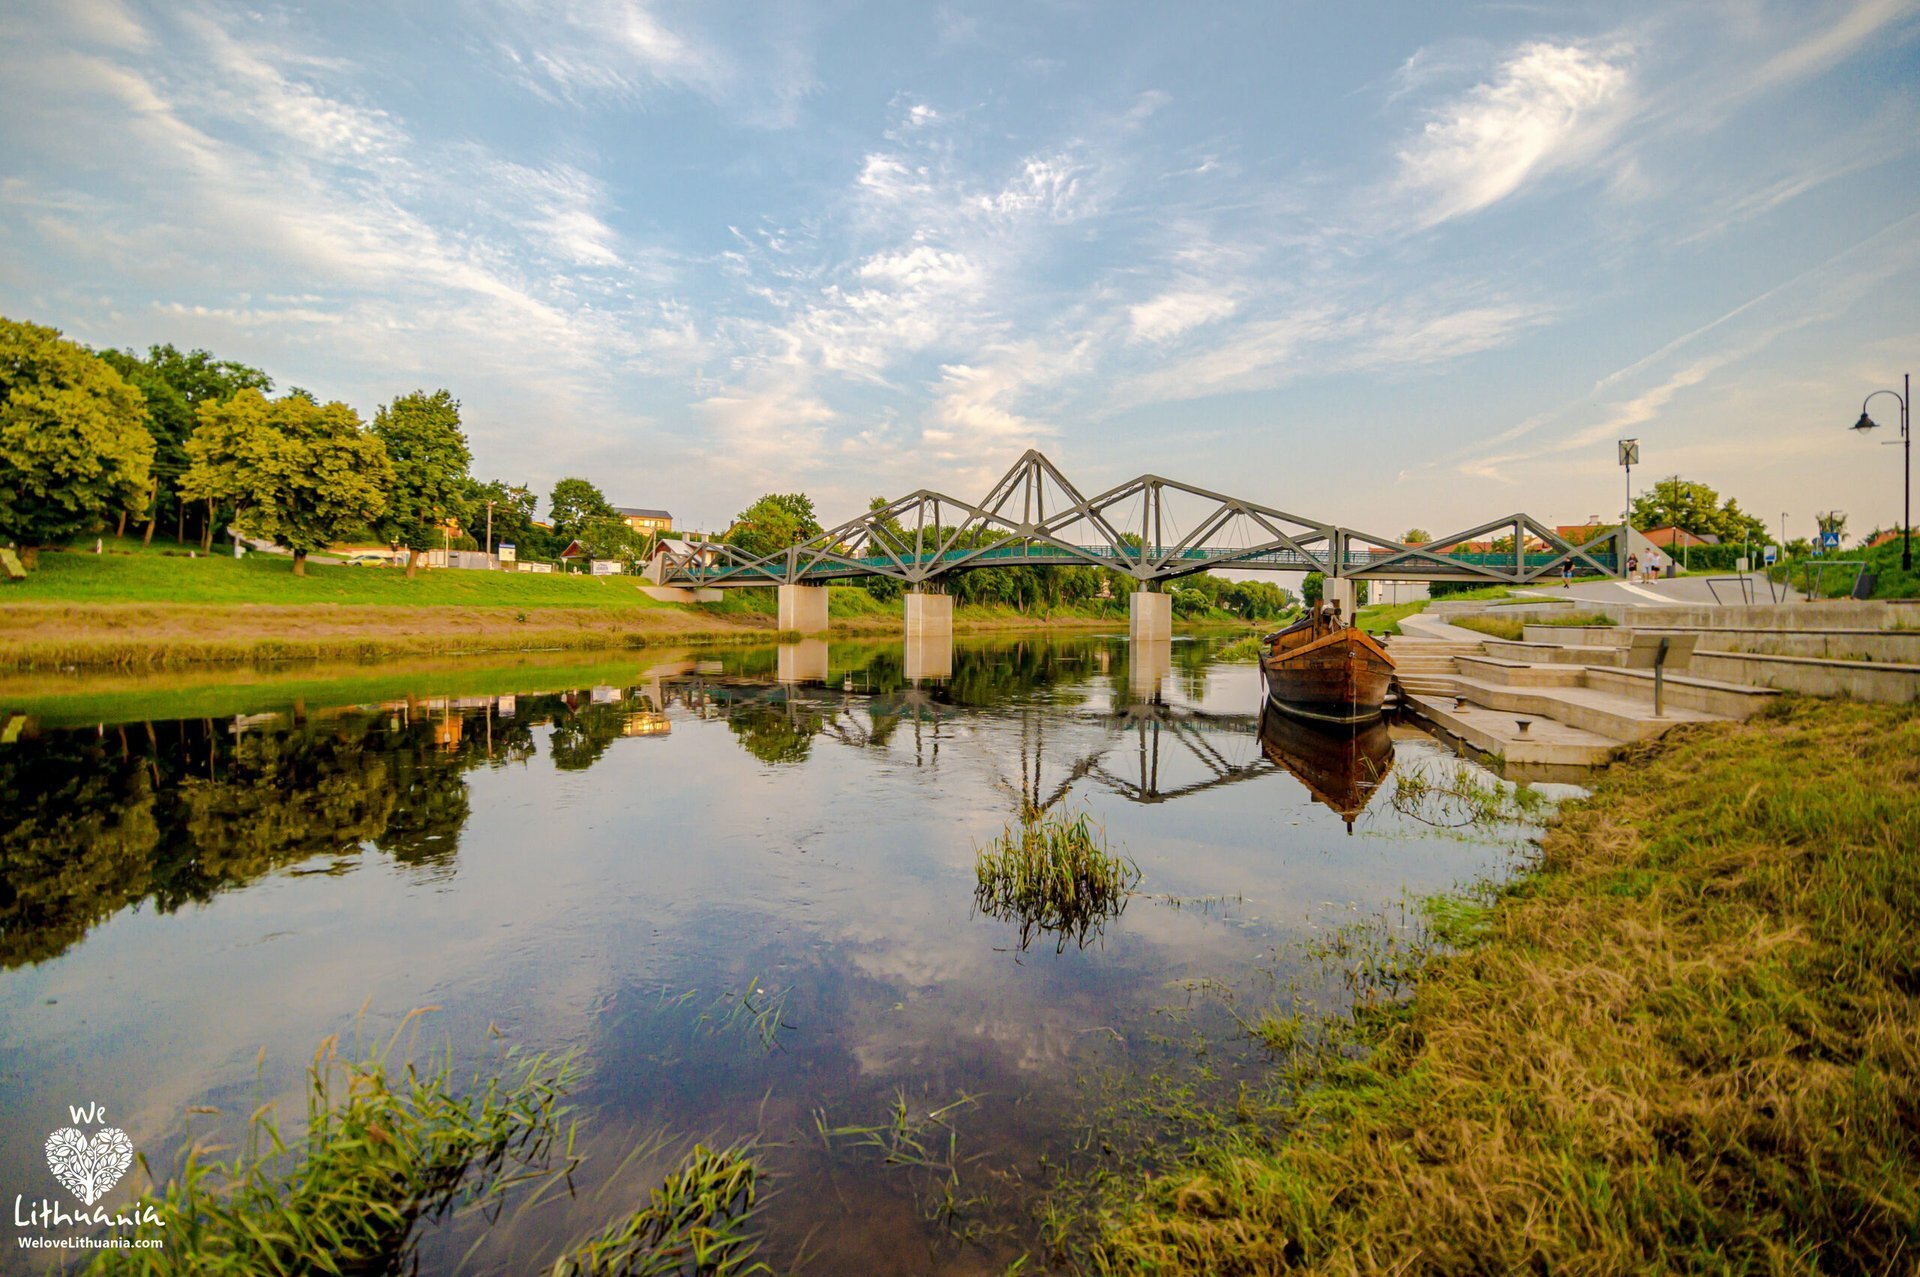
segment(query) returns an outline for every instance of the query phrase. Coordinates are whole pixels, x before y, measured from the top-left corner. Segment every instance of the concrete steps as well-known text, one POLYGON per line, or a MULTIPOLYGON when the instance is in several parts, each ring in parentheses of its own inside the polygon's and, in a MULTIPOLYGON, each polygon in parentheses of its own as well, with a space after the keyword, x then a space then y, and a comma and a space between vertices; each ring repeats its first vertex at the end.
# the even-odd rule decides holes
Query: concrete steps
POLYGON ((1603 765, 1620 749, 1620 740, 1544 717, 1533 720, 1524 734, 1518 729, 1518 716, 1498 713, 1481 706, 1457 711, 1451 697, 1409 696, 1407 708, 1438 728, 1484 752, 1500 755, 1510 764, 1583 767, 1603 765))
POLYGON ((1505 718, 1546 719, 1610 739, 1617 744, 1650 739, 1683 722, 1726 721, 1727 716, 1667 704, 1664 718, 1653 718, 1651 700, 1587 687, 1521 687, 1480 681, 1462 676, 1454 680, 1453 695, 1464 698, 1477 710, 1489 711, 1505 718))

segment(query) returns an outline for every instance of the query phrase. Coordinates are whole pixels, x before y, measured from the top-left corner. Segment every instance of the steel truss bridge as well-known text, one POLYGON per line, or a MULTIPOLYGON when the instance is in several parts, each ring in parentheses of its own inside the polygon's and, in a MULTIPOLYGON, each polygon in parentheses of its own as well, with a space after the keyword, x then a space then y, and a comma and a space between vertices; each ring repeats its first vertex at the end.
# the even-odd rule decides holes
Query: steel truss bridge
POLYGON ((657 561, 660 584, 699 587, 814 585, 873 576, 893 577, 912 589, 921 589, 952 572, 1000 567, 1090 566, 1121 571, 1145 587, 1213 568, 1321 573, 1334 578, 1523 584, 1558 576, 1567 562, 1579 576, 1621 577, 1626 556, 1625 532, 1617 528, 1577 547, 1525 513, 1515 513, 1418 545, 1320 521, 1155 475, 1144 475, 1086 497, 1039 451, 1028 450, 977 504, 923 488, 782 550, 756 558, 724 542, 698 541, 662 551, 657 561), (1505 549, 1467 548, 1488 536, 1507 540, 1505 549))

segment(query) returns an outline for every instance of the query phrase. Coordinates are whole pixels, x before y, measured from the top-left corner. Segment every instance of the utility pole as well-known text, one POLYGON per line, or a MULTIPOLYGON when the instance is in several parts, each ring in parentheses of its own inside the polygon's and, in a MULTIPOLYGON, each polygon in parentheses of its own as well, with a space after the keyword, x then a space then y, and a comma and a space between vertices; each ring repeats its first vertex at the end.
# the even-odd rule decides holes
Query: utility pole
POLYGON ((490 498, 487 503, 487 521, 486 550, 490 560, 493 554, 493 509, 496 502, 490 498))

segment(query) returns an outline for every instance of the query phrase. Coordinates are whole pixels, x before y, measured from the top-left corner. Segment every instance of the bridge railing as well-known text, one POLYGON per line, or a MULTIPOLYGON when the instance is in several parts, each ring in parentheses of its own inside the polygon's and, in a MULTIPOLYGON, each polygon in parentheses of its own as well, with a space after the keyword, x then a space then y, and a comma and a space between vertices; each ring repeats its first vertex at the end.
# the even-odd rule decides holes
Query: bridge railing
MULTIPOLYGON (((1121 565, 1137 564, 1142 558, 1228 567, 1246 566, 1326 572, 1331 554, 1305 554, 1289 549, 1240 552, 1231 547, 1127 547, 1125 551, 1106 546, 1079 546, 1083 555, 1121 565)), ((1400 562, 1393 571, 1407 579, 1445 575, 1451 567, 1486 569, 1509 574, 1522 567, 1531 570, 1545 569, 1563 560, 1563 553, 1530 551, 1518 560, 1512 552, 1457 551, 1434 556, 1446 563, 1412 559, 1400 562)), ((1052 546, 1037 545, 953 550, 903 558, 923 568, 964 561, 970 567, 1001 565, 1084 566, 1084 561, 1052 546)), ((896 568, 895 560, 884 555, 817 562, 800 570, 799 579, 828 580, 896 568)), ((1348 550, 1342 557, 1342 572, 1348 572, 1399 557, 1402 552, 1378 550, 1348 550)), ((740 569, 730 564, 692 565, 683 571, 694 580, 741 579, 740 569)), ((1595 551, 1590 556, 1610 572, 1616 568, 1614 553, 1595 551)), ((1586 574, 1591 570, 1576 562, 1576 573, 1586 574)), ((763 575, 754 584, 777 583, 763 575)))

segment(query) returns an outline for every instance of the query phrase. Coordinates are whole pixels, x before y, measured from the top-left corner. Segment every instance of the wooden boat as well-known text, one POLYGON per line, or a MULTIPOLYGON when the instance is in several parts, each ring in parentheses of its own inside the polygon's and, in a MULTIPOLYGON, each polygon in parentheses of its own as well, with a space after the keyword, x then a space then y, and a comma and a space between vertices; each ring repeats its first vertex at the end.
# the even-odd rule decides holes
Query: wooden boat
POLYGON ((1314 799, 1340 815, 1351 833, 1353 823, 1392 768, 1393 744, 1387 723, 1379 716, 1359 723, 1323 724, 1297 719, 1270 707, 1261 716, 1260 739, 1265 756, 1300 780, 1314 799))
POLYGON ((1262 641, 1261 665, 1270 702, 1281 711, 1315 721, 1341 723, 1362 721, 1380 714, 1390 686, 1394 663, 1377 641, 1354 626, 1342 623, 1337 608, 1321 608, 1286 629, 1267 635, 1262 641))

